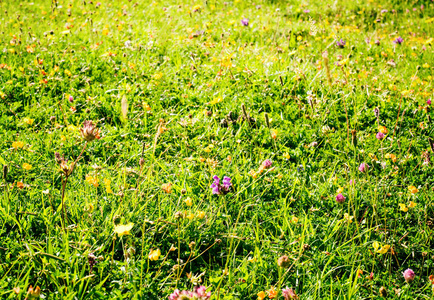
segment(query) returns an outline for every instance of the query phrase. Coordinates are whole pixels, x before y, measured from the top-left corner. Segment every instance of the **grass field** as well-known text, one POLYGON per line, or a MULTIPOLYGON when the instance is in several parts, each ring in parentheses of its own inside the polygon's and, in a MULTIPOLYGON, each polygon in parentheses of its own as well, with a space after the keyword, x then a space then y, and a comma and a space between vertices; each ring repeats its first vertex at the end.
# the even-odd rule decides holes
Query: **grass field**
POLYGON ((433 110, 434 90, 434 1, 361 0, 349 1, 219 0, 197 1, 92 1, 86 0, 20 1, 4 0, 0 2, 0 164, 2 171, 0 186, 0 299, 304 299, 433 299, 434 287, 434 170, 431 158, 434 150, 433 110))

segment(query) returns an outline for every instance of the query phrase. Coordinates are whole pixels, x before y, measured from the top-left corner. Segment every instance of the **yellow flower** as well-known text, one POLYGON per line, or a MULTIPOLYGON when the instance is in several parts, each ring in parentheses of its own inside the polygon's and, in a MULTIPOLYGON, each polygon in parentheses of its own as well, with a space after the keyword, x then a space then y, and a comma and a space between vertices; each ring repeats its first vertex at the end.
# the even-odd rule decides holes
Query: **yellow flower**
POLYGON ((164 183, 166 184, 162 184, 161 189, 162 187, 162 190, 166 192, 168 194, 170 194, 172 191, 172 184, 170 183, 164 183))
POLYGON ((186 218, 190 220, 192 220, 194 218, 194 214, 190 213, 189 213, 186 218))
POLYGON ((114 231, 114 232, 118 234, 119 238, 120 237, 124 235, 128 235, 130 234, 130 230, 133 228, 134 224, 135 223, 129 223, 125 225, 119 225, 115 226, 114 231))
POLYGON ((157 73, 152 76, 154 78, 152 79, 158 80, 162 78, 163 74, 164 73, 158 72, 160 73, 157 73))
POLYGON ((378 242, 376 241, 374 241, 372 245, 375 251, 377 251, 380 246, 378 242))
POLYGON ((390 247, 390 245, 383 245, 380 249, 376 251, 376 252, 380 254, 384 254, 387 253, 390 247))
POLYGON ((296 223, 298 222, 299 218, 295 216, 292 216, 291 218, 291 222, 295 224, 296 223))
POLYGON ((32 125, 34 121, 34 119, 28 118, 27 117, 23 119, 23 122, 29 125, 32 125))
POLYGON ((408 207, 412 208, 416 207, 417 204, 415 202, 411 201, 410 202, 408 207))
POLYGON ((66 136, 62 135, 61 136, 61 141, 63 142, 67 140, 66 136))
POLYGON ((274 299, 276 297, 278 293, 274 288, 275 287, 271 287, 270 290, 266 291, 268 292, 268 296, 270 299, 274 299))
POLYGON ((349 221, 347 222, 352 223, 352 221, 354 217, 355 216, 349 216, 348 212, 347 214, 346 212, 344 215, 344 220, 349 221))
POLYGON ((388 132, 387 128, 384 126, 378 126, 378 131, 384 134, 387 134, 388 132))
POLYGON ((428 68, 431 66, 427 63, 425 63, 424 65, 423 63, 423 68, 428 68))
POLYGON ((261 291, 257 293, 258 299, 258 300, 262 300, 266 298, 266 295, 264 291, 261 291))
POLYGON ((197 213, 197 217, 200 219, 203 219, 205 216, 205 212, 204 211, 200 211, 197 213))
POLYGON ((255 179, 256 179, 258 174, 253 170, 251 170, 248 174, 254 178, 255 179))
POLYGON ((161 255, 161 253, 160 249, 152 250, 152 248, 148 257, 151 261, 154 261, 158 260, 161 255))
POLYGON ((273 139, 277 139, 278 131, 274 129, 271 130, 271 135, 273 139))
POLYGON ((193 202, 192 204, 192 199, 189 197, 187 197, 184 201, 187 206, 192 206, 193 202))
POLYGON ((99 185, 99 181, 97 177, 93 177, 89 175, 87 175, 85 179, 86 181, 87 182, 95 187, 98 187, 99 185))
POLYGON ((109 193, 113 193, 113 192, 110 185, 111 184, 111 180, 108 179, 104 179, 104 184, 106 188, 106 192, 109 193))
POLYGON ((337 191, 335 192, 338 194, 342 193, 344 190, 344 188, 343 187, 339 187, 337 191))
POLYGON ((143 105, 142 103, 144 109, 147 111, 151 111, 151 109, 150 105, 145 102, 143 102, 143 105))
POLYGON ((211 102, 210 100, 209 105, 214 105, 223 101, 223 98, 221 97, 218 97, 214 98, 211 102))
POLYGON ((286 159, 290 159, 290 157, 289 153, 285 152, 283 155, 284 158, 286 159))
POLYGON ((24 143, 20 141, 17 141, 12 143, 12 147, 16 149, 21 148, 25 147, 24 146, 24 143))
POLYGON ((416 194, 418 191, 418 189, 414 186, 409 186, 408 189, 412 194, 416 194))
POLYGON ((400 203, 398 204, 399 206, 401 211, 406 212, 408 211, 408 209, 405 204, 400 203))
POLYGON ((72 76, 72 75, 71 71, 70 71, 66 69, 67 70, 64 70, 65 75, 70 76, 68 77, 72 76))
POLYGON ((22 165, 23 169, 27 170, 31 170, 32 169, 32 165, 28 164, 29 163, 25 163, 22 165))

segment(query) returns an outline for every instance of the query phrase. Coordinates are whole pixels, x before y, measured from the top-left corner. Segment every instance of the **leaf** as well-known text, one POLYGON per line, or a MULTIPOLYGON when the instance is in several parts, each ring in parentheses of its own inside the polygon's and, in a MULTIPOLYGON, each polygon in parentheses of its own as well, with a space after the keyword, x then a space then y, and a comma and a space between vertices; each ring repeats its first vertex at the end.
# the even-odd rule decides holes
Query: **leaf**
POLYGON ((126 95, 124 95, 121 102, 121 109, 122 115, 124 119, 127 119, 128 109, 128 104, 126 95))
POLYGON ((0 164, 5 165, 6 165, 6 163, 4 159, 0 156, 0 164))

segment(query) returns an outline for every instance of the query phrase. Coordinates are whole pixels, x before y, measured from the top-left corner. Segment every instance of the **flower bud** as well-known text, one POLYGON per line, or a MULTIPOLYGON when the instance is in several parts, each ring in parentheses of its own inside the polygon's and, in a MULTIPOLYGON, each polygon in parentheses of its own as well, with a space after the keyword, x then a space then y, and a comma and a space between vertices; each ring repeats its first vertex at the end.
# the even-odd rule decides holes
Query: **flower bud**
POLYGON ((286 268, 290 266, 291 261, 290 261, 288 256, 284 255, 282 256, 278 259, 277 263, 279 267, 286 268))
POLYGON ((80 130, 82 137, 88 142, 95 140, 93 139, 98 139, 100 138, 99 134, 100 132, 93 123, 92 121, 84 121, 83 126, 80 130))

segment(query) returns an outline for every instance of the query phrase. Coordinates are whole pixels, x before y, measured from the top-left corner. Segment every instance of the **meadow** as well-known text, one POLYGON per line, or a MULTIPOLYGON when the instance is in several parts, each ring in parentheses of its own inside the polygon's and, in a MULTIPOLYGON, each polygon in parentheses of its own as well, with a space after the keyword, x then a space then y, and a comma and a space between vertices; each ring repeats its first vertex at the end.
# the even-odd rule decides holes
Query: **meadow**
POLYGON ((0 299, 199 299, 434 299, 434 204, 433 151, 434 1, 422 1, 372 0, 339 1, 229 0, 179 1, 167 0, 83 0, 23 1, 1 0, 0 5, 0 299))

